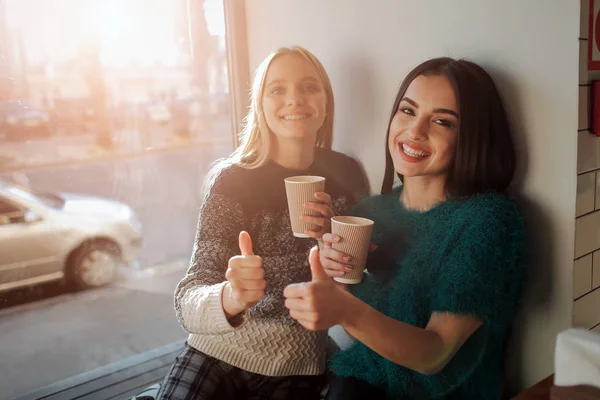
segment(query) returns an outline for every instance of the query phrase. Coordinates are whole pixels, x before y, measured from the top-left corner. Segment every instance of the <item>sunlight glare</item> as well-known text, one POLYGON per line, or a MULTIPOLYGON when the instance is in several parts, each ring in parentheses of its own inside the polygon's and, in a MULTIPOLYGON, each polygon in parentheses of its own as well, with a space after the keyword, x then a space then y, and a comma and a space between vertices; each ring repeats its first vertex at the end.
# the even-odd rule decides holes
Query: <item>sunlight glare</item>
POLYGON ((148 67, 156 63, 160 63, 171 66, 177 64, 179 56, 176 44, 175 32, 168 28, 173 17, 172 6, 167 2, 131 0, 126 1, 120 0, 87 0, 84 18, 90 39, 97 41, 101 49, 101 58, 104 65, 114 67, 121 67, 133 64, 139 66, 148 67))

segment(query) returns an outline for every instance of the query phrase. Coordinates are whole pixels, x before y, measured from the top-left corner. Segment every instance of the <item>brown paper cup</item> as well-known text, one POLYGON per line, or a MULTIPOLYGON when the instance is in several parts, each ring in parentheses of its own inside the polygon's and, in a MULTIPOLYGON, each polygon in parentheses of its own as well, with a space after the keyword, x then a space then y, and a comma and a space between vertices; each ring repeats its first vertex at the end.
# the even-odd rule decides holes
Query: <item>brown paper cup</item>
POLYGON ((353 270, 345 273, 344 277, 334 277, 335 281, 348 284, 355 284, 360 283, 363 277, 364 271, 369 250, 374 221, 365 218, 349 216, 338 216, 332 218, 332 233, 340 237, 340 241, 332 244, 332 248, 351 256, 352 260, 348 264, 353 265, 353 270))
POLYGON ((318 176, 296 176, 285 179, 286 192, 287 196, 290 219, 293 234, 297 237, 305 238, 310 237, 304 233, 307 230, 317 230, 321 227, 304 222, 301 218, 302 215, 320 216, 318 212, 304 208, 303 204, 308 201, 315 202, 314 192, 325 192, 325 178, 318 176))

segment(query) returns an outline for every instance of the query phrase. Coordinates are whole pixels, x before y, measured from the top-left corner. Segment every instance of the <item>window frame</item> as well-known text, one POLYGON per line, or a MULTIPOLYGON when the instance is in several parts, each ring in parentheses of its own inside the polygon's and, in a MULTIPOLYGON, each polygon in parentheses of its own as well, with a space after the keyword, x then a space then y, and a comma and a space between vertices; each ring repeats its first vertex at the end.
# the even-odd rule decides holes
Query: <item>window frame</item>
POLYGON ((231 122, 234 148, 238 148, 240 139, 238 133, 241 132, 243 119, 247 111, 249 104, 248 90, 251 86, 250 77, 248 44, 246 22, 246 14, 245 1, 233 0, 223 0, 224 7, 225 27, 225 36, 227 56, 228 76, 230 95, 231 122))

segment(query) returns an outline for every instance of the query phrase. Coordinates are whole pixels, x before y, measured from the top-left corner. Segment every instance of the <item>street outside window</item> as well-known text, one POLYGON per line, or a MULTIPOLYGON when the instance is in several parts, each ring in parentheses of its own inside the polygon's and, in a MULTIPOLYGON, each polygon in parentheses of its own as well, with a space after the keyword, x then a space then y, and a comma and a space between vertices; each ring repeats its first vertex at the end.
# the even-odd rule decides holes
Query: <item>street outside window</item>
POLYGON ((9 399, 184 339, 186 335, 175 318, 172 295, 177 282, 183 278, 192 250, 205 177, 213 161, 231 154, 234 144, 223 2, 219 0, 0 0, 0 360, 0 397, 9 399))

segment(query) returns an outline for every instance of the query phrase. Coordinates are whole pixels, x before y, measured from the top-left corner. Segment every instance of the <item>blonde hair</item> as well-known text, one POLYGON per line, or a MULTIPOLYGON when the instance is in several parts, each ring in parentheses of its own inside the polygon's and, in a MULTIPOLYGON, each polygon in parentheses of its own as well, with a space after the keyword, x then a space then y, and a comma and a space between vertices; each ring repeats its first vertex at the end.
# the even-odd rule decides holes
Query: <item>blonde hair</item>
POLYGON ((334 105, 333 92, 329 78, 325 69, 319 60, 309 51, 299 46, 279 48, 268 55, 256 69, 251 90, 250 104, 249 111, 244 120, 244 126, 239 135, 240 145, 229 158, 232 163, 247 169, 257 168, 265 164, 269 159, 271 147, 271 134, 265 119, 262 107, 262 100, 264 92, 265 82, 268 69, 274 60, 279 57, 290 54, 299 55, 314 67, 323 85, 326 98, 326 115, 323 124, 317 132, 316 147, 331 149, 333 137, 334 105))
POLYGON ((331 83, 324 67, 314 54, 299 45, 289 47, 282 47, 270 53, 255 70, 250 96, 250 103, 249 110, 243 121, 243 128, 238 136, 241 143, 229 157, 215 161, 205 177, 203 188, 203 195, 205 199, 216 178, 222 170, 232 165, 236 165, 246 169, 253 169, 261 167, 269 161, 271 147, 271 134, 265 119, 262 107, 262 101, 268 68, 276 58, 290 54, 301 56, 314 67, 323 85, 326 98, 326 115, 323 123, 317 132, 316 147, 331 149, 333 138, 334 106, 334 98, 331 83))

